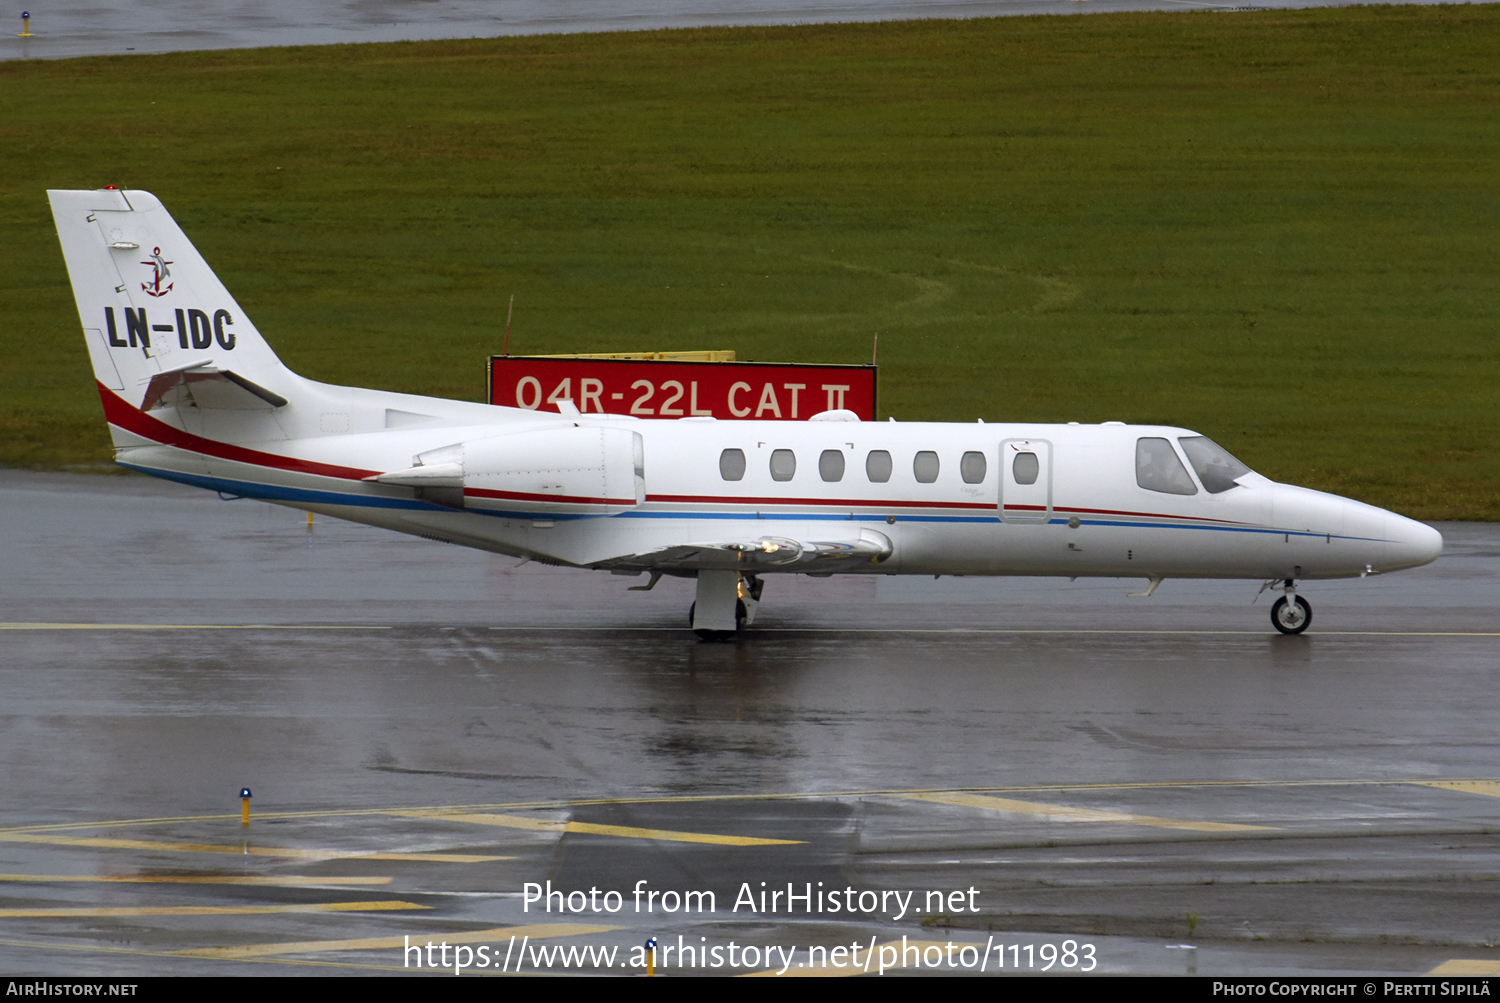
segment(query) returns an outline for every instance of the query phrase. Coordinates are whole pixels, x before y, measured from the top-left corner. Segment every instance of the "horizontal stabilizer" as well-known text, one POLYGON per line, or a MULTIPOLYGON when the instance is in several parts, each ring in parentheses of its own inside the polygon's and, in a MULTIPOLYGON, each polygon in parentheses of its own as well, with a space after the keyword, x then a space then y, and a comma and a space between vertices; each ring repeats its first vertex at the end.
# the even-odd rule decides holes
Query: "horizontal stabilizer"
POLYGON ((288 404, 286 399, 228 370, 222 370, 209 365, 198 365, 193 367, 160 373, 151 377, 140 410, 149 411, 163 407, 195 407, 205 409, 238 410, 273 410, 288 404))

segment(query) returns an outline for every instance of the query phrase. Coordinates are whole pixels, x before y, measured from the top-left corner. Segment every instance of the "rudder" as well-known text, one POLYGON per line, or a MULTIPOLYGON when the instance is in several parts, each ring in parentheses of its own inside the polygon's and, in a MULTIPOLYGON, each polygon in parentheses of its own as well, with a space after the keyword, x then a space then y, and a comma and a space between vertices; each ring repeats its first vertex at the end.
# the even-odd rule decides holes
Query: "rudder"
POLYGON ((151 406, 164 383, 161 373, 229 371, 255 383, 257 390, 289 389, 286 370, 264 339, 159 201, 147 192, 112 189, 47 192, 97 381, 133 407, 151 406))

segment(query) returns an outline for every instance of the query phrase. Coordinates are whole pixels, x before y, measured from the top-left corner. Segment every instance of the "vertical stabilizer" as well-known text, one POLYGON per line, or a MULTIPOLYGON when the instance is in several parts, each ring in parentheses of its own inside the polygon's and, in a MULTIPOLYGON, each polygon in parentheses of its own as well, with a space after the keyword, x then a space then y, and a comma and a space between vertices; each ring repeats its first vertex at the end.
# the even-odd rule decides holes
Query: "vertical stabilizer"
POLYGON ((258 389, 289 391, 292 378, 236 302, 157 199, 147 192, 104 189, 91 191, 48 191, 50 201, 96 378, 101 385, 132 407, 153 406, 165 381, 161 374, 229 371, 255 383, 258 389))

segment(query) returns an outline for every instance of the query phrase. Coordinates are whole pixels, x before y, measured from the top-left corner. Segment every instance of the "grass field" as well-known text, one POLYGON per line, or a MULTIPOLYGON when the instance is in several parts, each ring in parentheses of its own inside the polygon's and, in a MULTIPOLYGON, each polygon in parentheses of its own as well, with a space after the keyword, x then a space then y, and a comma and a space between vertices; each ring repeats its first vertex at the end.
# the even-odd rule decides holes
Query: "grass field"
POLYGON ((117 184, 156 192, 291 367, 318 380, 483 400, 482 357, 499 349, 507 296, 517 296, 511 350, 520 353, 727 348, 761 361, 865 362, 879 330, 882 412, 906 420, 1115 420, 1185 424, 1213 437, 1268 476, 1359 497, 1422 518, 1500 519, 1496 392, 1500 195, 1500 7, 1494 5, 1034 18, 631 33, 0 63, 0 267, 6 334, 0 353, 0 465, 104 465, 111 454, 43 189, 117 184))

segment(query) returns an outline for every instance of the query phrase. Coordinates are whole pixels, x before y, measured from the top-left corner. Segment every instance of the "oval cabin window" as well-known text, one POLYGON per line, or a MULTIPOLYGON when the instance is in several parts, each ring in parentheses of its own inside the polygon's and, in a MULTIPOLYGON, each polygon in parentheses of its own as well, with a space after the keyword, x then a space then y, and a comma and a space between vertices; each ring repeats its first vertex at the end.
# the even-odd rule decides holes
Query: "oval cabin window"
POLYGON ((826 450, 821 453, 819 460, 819 471, 821 479, 826 482, 837 482, 842 480, 845 472, 845 461, 844 454, 839 450, 826 450))
POLYGON ((783 482, 793 480, 796 468, 796 460, 794 452, 788 449, 777 449, 772 452, 770 459, 770 472, 774 481, 783 482))
POLYGON ((963 481, 969 484, 975 484, 982 483, 985 479, 987 471, 987 463, 985 455, 981 452, 975 451, 968 451, 963 454, 960 464, 960 470, 963 481))
POLYGON ((719 459, 719 468, 722 478, 726 481, 740 481, 743 477, 746 470, 746 458, 744 452, 740 449, 724 449, 719 459))
POLYGON ((1024 485, 1036 484, 1039 474, 1039 462, 1037 454, 1030 452, 1021 452, 1016 455, 1012 466, 1014 479, 1017 484, 1024 485))

